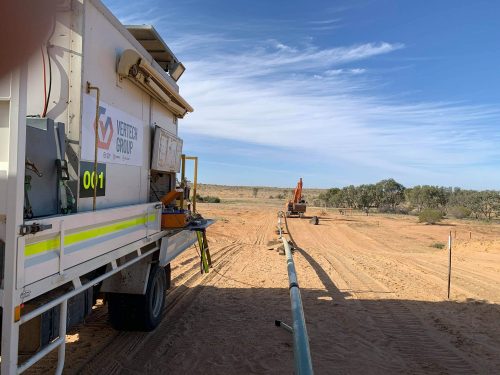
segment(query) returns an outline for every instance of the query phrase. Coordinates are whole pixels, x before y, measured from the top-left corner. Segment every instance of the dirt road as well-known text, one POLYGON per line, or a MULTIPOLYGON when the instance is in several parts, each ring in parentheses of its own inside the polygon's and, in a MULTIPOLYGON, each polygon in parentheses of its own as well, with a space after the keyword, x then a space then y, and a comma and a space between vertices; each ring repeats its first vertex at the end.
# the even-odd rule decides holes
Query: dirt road
MULTIPOLYGON (((500 361, 500 227, 466 222, 432 226, 417 224, 414 217, 368 216, 344 216, 331 212, 321 218, 318 226, 309 225, 308 220, 289 219, 290 230, 301 249, 294 253, 310 338, 314 366, 316 374, 403 373, 462 374, 499 372, 500 361), (455 239, 453 260, 452 299, 446 300, 447 252, 430 246, 437 242, 446 242, 450 229, 455 239)), ((106 324, 106 306, 97 307, 86 323, 69 336, 66 373, 143 374, 210 374, 293 373, 293 354, 291 337, 286 331, 274 327, 274 319, 291 320, 284 257, 266 246, 269 240, 275 239, 276 208, 244 205, 200 205, 205 215, 219 219, 208 233, 215 266, 208 275, 199 275, 199 263, 195 250, 185 253, 173 263, 173 288, 168 292, 166 317, 157 330, 151 333, 115 332, 106 324)), ((35 370, 49 370, 49 359, 41 363, 35 370)))

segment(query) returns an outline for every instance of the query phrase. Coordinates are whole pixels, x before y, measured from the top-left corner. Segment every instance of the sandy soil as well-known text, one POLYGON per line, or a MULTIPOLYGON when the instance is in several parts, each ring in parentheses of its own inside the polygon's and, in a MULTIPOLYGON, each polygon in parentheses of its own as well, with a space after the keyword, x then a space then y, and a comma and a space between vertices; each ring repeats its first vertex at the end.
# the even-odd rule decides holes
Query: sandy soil
MULTIPOLYGON (((294 252, 310 339, 314 369, 317 374, 355 374, 420 373, 443 374, 499 373, 500 363, 500 226, 464 221, 432 226, 417 224, 415 217, 342 215, 332 211, 321 217, 319 226, 314 226, 304 219, 289 219, 290 231, 301 249, 294 252), (448 252, 430 246, 437 242, 446 243, 449 230, 454 238, 451 300, 446 300, 448 252)), ((274 319, 291 321, 285 258, 266 246, 275 236, 277 207, 237 204, 205 205, 199 207, 206 217, 214 217, 219 220, 208 232, 214 266, 208 275, 199 275, 199 261, 193 248, 173 262, 173 287, 167 294, 166 316, 158 329, 152 333, 116 332, 106 324, 106 305, 97 306, 87 321, 68 337, 66 373, 99 374, 208 374, 293 373, 293 348, 290 334, 274 326, 274 319)), ((51 357, 36 366, 35 372, 51 370, 51 357)))

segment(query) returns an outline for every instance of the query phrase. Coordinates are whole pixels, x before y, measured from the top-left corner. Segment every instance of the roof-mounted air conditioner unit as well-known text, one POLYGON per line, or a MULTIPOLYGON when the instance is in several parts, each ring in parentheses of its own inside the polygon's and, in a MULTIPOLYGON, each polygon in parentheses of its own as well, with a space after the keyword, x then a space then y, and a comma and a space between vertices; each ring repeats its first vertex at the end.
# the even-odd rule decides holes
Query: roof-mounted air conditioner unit
POLYGON ((150 63, 143 59, 139 53, 131 49, 126 49, 120 57, 117 70, 120 78, 127 78, 156 99, 170 110, 178 117, 182 118, 188 112, 193 112, 193 108, 175 91, 164 77, 150 63))

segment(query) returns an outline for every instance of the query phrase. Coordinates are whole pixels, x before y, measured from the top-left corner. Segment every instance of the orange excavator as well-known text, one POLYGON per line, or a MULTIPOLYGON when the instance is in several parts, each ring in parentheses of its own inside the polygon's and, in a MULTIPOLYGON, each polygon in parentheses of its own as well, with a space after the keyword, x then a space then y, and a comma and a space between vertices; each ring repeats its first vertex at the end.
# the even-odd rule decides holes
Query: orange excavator
POLYGON ((300 178, 295 189, 294 193, 293 200, 288 201, 285 207, 286 216, 289 217, 295 216, 303 218, 307 206, 305 201, 302 196, 302 189, 303 187, 302 178, 300 178))

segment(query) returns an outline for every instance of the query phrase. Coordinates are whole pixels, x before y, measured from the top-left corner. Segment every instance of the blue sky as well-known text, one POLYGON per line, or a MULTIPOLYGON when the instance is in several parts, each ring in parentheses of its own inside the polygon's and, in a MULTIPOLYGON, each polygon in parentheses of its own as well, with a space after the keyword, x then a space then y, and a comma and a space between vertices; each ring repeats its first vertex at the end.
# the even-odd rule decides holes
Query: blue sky
POLYGON ((500 29, 498 25, 499 1, 304 1, 300 0, 274 1, 195 0, 173 1, 146 0, 130 2, 107 0, 105 2, 124 24, 153 24, 188 69, 180 80, 181 94, 195 107, 195 112, 180 121, 180 134, 184 140, 185 152, 200 157, 200 180, 207 183, 278 186, 294 186, 298 177, 304 177, 304 187, 331 187, 374 182, 391 176, 405 185, 428 184, 483 189, 500 189, 500 29))

